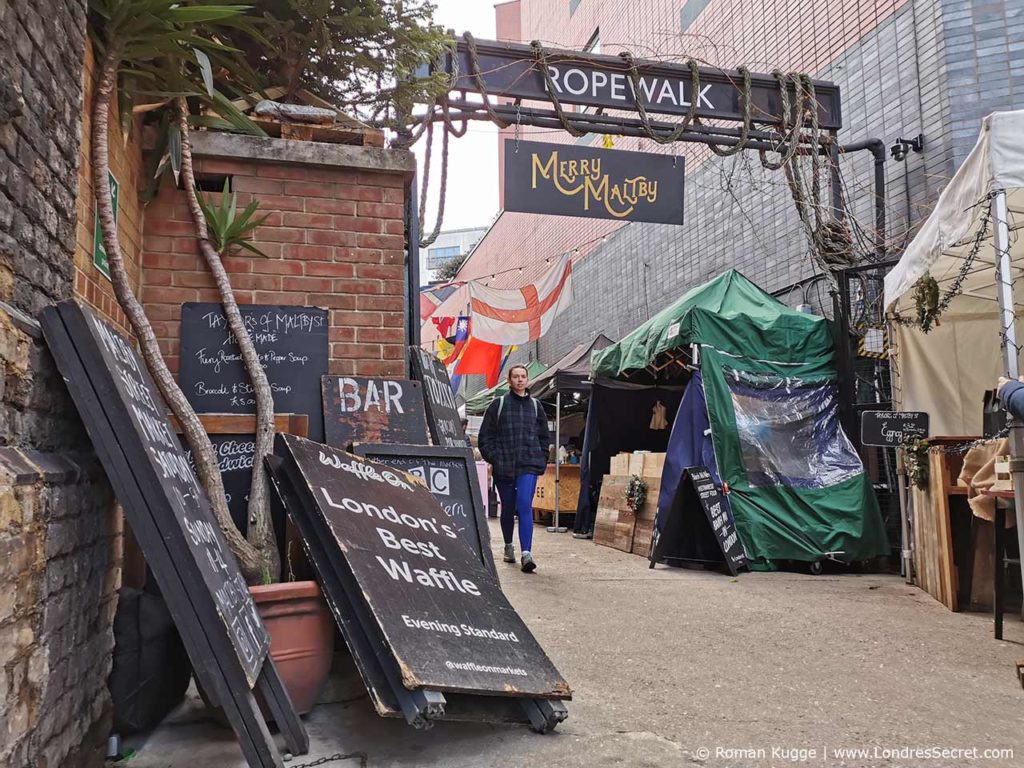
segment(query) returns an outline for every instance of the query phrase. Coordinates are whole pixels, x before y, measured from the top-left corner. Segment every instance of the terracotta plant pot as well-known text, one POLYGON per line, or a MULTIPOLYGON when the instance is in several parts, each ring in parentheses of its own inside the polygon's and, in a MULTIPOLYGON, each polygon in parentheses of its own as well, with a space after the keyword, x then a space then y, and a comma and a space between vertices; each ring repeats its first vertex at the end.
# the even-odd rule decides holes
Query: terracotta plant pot
POLYGON ((270 636, 270 654, 287 689, 297 714, 305 714, 311 710, 330 672, 334 646, 334 622, 316 581, 299 581, 249 587, 250 591, 270 636))

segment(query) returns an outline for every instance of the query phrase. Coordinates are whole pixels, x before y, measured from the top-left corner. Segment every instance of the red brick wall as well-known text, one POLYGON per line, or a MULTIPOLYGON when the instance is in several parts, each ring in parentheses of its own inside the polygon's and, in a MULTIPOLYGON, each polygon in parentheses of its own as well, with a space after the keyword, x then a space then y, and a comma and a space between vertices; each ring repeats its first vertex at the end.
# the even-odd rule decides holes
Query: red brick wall
MULTIPOLYGON (((613 55, 628 49, 639 57, 680 63, 691 57, 703 64, 731 69, 744 63, 757 73, 781 70, 817 73, 905 4, 906 0, 837 0, 827 3, 796 3, 791 0, 767 0, 761 3, 713 0, 681 35, 680 13, 687 0, 582 0, 571 15, 569 3, 544 0, 520 0, 496 7, 496 35, 499 39, 526 42, 537 39, 550 46, 581 50, 598 29, 601 54, 613 55)), ((500 287, 515 287, 545 271, 545 259, 578 248, 577 258, 585 257, 604 237, 624 225, 606 220, 503 212, 459 273, 459 280, 481 279, 500 287)), ((710 151, 701 145, 685 144, 667 148, 641 138, 614 137, 614 148, 664 153, 674 152, 686 157, 688 175, 709 157, 710 151)), ((522 127, 521 138, 554 143, 573 143, 574 139, 564 131, 522 127)), ((514 134, 510 128, 499 131, 499 180, 503 180, 503 142, 514 134)))
MULTIPOLYGON (((242 160, 196 159, 197 175, 231 175, 242 206, 255 197, 260 201, 260 212, 269 216, 255 234, 254 243, 267 258, 243 251, 225 260, 239 302, 318 306, 330 310, 330 372, 334 374, 400 375, 405 371, 403 247, 404 178, 397 174, 242 160)), ((212 278, 198 255, 184 194, 167 179, 146 212, 143 245, 142 297, 172 371, 178 371, 180 308, 183 302, 219 300, 212 278)))

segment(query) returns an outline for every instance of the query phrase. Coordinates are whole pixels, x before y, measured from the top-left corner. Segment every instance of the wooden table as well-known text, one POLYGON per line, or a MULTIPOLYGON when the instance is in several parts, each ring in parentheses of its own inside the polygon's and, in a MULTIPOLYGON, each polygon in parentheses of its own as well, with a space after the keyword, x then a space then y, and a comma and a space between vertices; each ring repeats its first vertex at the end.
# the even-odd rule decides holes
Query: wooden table
POLYGON ((994 637, 999 640, 1003 640, 1003 620, 1005 589, 1004 582, 1006 566, 1015 564, 1020 566, 1020 559, 1005 559, 1005 537, 1006 509, 1013 509, 1014 499, 1014 490, 983 490, 982 494, 995 499, 994 536, 994 588, 993 595, 994 637))

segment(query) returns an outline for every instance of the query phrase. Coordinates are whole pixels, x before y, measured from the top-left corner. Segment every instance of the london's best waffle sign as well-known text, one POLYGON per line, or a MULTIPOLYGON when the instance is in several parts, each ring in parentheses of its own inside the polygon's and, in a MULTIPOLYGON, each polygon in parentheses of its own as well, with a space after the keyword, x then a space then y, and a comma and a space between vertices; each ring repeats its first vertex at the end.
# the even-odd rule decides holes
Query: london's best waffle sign
POLYGON ((514 211, 672 224, 682 224, 683 218, 684 158, 650 153, 620 151, 568 145, 521 141, 505 140, 505 210, 514 211))

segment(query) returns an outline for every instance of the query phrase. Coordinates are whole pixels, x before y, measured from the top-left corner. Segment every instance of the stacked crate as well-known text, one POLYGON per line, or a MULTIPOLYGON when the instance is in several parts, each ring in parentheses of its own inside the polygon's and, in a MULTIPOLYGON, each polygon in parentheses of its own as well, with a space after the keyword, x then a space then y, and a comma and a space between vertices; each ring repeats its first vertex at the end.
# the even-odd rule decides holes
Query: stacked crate
POLYGON ((595 522, 594 539, 596 543, 648 558, 655 520, 662 472, 666 455, 662 453, 621 453, 611 459, 610 473, 604 477, 595 522), (632 475, 639 475, 648 485, 646 500, 635 515, 627 503, 626 492, 632 475))

